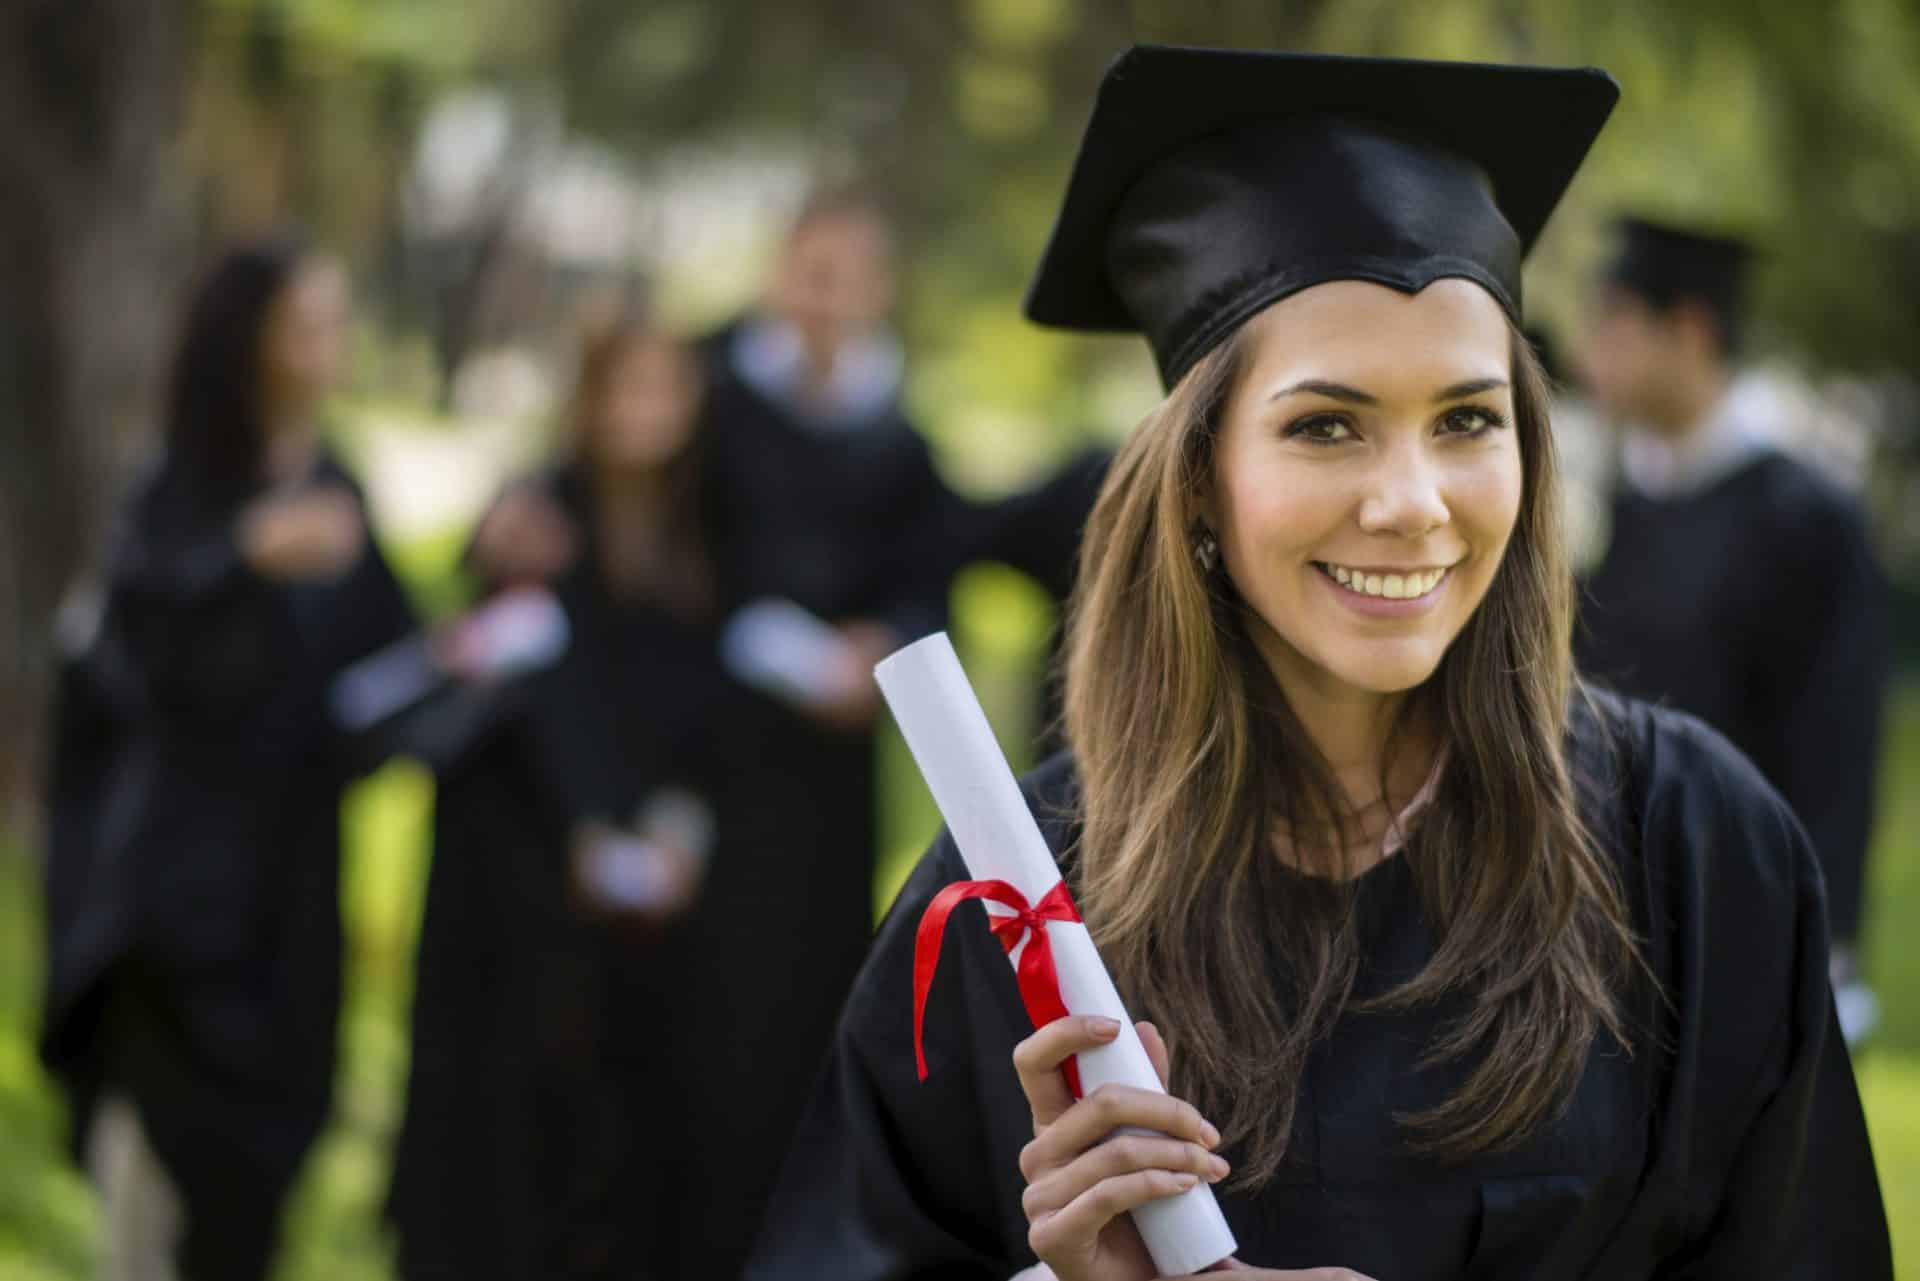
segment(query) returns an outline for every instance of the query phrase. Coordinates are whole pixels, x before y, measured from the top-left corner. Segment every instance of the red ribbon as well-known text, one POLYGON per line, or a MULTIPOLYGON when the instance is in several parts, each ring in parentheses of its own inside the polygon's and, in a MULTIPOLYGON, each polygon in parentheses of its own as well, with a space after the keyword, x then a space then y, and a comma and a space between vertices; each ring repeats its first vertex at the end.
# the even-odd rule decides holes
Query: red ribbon
MULTIPOLYGON (((919 1078, 924 1081, 928 1074, 923 1042, 924 1014, 949 915, 964 901, 984 898, 1014 910, 1014 916, 988 915, 990 927, 1006 952, 1011 954, 1025 937, 1027 944, 1016 966, 1016 981, 1023 1001, 1036 1030, 1067 1015, 1046 928, 1047 921, 1079 922, 1081 918, 1064 880, 1058 882, 1032 907, 1018 889, 1002 880, 953 882, 936 895, 921 918, 916 935, 914 985, 914 1039, 919 1078)), ((1082 1094, 1076 1062, 1071 1057, 1061 1066, 1074 1097, 1082 1094)))

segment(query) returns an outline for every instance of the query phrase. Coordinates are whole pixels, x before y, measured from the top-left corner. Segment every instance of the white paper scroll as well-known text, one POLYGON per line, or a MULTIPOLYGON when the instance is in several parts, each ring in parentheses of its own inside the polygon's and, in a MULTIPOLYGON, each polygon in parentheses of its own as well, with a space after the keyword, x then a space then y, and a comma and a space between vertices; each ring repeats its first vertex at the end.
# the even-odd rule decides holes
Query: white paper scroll
MULTIPOLYGON (((946 634, 938 632, 895 653, 876 666, 875 676, 946 822, 972 878, 1005 880, 1036 904, 1060 878, 1058 867, 1026 803, 946 634)), ((1050 921, 1048 928, 1065 1007, 1072 1013, 1112 1017, 1123 1029, 1114 1043, 1078 1055, 1079 1077, 1087 1093, 1108 1082, 1156 1091, 1163 1089, 1084 924, 1050 921)), ((1162 1276, 1182 1276, 1197 1272, 1232 1254, 1237 1246, 1209 1186, 1203 1183, 1181 1194, 1149 1203, 1132 1212, 1137 1227, 1162 1276)))
POLYGON ((738 679, 793 704, 807 706, 832 696, 847 646, 836 629, 791 601, 766 597, 743 607, 728 620, 720 640, 720 654, 729 671, 738 679))
POLYGON ((502 680, 556 663, 570 645, 571 631, 565 610, 551 593, 535 587, 510 591, 479 607, 435 636, 419 631, 356 662, 337 675, 328 691, 334 722, 351 732, 360 733, 425 699, 452 680, 502 680))

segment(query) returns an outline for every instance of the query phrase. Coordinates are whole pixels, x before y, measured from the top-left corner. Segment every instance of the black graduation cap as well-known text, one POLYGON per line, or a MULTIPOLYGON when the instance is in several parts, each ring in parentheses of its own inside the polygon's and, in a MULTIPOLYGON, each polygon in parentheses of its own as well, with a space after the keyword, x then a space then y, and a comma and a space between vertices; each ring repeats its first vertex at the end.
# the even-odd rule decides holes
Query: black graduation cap
POLYGON ((1619 246, 1606 279, 1664 308, 1683 298, 1697 298, 1726 313, 1737 309, 1753 249, 1745 240, 1628 215, 1617 219, 1619 246))
POLYGON ((1618 86, 1602 71, 1137 45, 1115 61, 1102 83, 1059 217, 1026 301, 1026 315, 1040 324, 1086 330, 1143 332, 1169 388, 1217 343, 1258 310, 1292 293, 1336 278, 1370 280, 1412 293, 1442 277, 1465 277, 1485 286, 1516 320, 1520 311, 1520 263, 1562 195, 1618 97, 1618 86))

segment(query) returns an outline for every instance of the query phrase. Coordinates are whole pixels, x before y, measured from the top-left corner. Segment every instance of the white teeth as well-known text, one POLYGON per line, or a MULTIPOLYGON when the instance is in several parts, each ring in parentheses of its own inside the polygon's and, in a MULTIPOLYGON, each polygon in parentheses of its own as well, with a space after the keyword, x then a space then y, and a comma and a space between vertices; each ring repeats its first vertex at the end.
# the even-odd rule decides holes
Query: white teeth
POLYGON ((1367 575, 1341 566, 1323 563, 1323 567, 1330 577, 1351 590, 1386 599, 1414 599, 1422 597, 1434 591, 1447 574, 1446 568, 1410 574, 1367 575))

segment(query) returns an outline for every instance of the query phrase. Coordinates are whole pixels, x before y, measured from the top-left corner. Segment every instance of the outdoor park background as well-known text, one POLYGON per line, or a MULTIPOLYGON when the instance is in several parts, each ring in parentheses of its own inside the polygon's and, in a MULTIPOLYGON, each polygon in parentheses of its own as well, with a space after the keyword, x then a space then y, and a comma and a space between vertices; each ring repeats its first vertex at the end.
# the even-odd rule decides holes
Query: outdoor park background
MULTIPOLYGON (((92 1205, 59 1151, 63 1117, 32 1055, 40 955, 32 770, 55 603, 96 550, 114 498, 151 439, 153 392, 191 272, 230 237, 295 217, 347 258, 360 284, 359 362, 332 419, 335 438, 371 491, 379 535, 426 612, 445 614, 464 597, 454 562, 470 521, 497 481, 546 444, 577 308, 595 288, 640 289, 675 323, 697 330, 749 300, 785 214, 815 176, 869 175, 899 208, 911 405, 954 485, 986 495, 1032 480, 1091 438, 1115 439, 1153 402, 1154 379, 1137 343, 1046 335, 1018 319, 1018 296, 1042 242, 1093 87, 1108 57, 1135 39, 1603 65, 1624 84, 1623 105, 1532 263, 1528 309, 1570 339, 1610 211, 1620 205, 1754 232, 1765 240, 1753 353, 1800 411, 1801 446, 1862 487, 1900 597, 1897 642, 1906 661, 1893 699, 1870 891, 1866 964, 1885 1005, 1880 1033, 1859 1065, 1904 1278, 1920 1281, 1920 393, 1920 4, 1907 0, 1018 0, 552 0, 15 0, 0 20, 0 557, 0 1281, 68 1281, 90 1275, 92 1205)), ((405 1022, 431 800, 430 779, 399 762, 350 797, 345 895, 352 966, 336 1118, 293 1207, 283 1278, 364 1281, 390 1276, 378 1215, 406 1060, 405 1022)), ((1052 614, 1036 589, 1008 570, 973 569, 955 588, 955 633, 1017 762, 1032 727, 1018 721, 1052 614)), ((883 902, 936 821, 903 752, 888 745, 883 902)))

